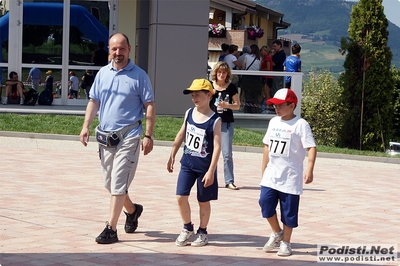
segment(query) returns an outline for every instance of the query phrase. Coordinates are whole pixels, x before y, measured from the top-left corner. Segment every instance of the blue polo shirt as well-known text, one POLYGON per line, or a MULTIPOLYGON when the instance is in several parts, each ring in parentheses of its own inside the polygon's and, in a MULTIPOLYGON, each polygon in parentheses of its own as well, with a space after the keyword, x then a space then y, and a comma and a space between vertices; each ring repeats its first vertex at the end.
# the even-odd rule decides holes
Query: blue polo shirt
POLYGON ((32 81, 37 80, 39 80, 41 77, 41 72, 38 68, 34 67, 29 71, 29 75, 31 75, 31 79, 32 81))
MULTIPOLYGON (((136 65, 129 59, 128 65, 124 68, 118 71, 113 67, 112 62, 100 69, 96 76, 90 92, 90 98, 100 103, 99 114, 100 128, 105 131, 115 131, 132 124, 136 123, 144 117, 144 104, 150 102, 154 102, 154 95, 149 77, 146 72, 136 65)), ((130 131, 127 136, 141 136, 143 131, 141 124, 130 131)))

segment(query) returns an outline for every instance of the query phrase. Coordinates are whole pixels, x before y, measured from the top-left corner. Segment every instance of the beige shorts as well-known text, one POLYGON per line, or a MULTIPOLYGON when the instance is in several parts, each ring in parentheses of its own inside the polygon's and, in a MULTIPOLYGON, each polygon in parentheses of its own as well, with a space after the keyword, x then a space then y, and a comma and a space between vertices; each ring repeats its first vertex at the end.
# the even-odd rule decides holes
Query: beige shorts
POLYGON ((123 139, 116 147, 105 147, 99 144, 99 154, 103 171, 104 185, 111 195, 120 195, 127 194, 130 185, 134 178, 139 159, 141 141, 139 137, 129 137, 123 139))

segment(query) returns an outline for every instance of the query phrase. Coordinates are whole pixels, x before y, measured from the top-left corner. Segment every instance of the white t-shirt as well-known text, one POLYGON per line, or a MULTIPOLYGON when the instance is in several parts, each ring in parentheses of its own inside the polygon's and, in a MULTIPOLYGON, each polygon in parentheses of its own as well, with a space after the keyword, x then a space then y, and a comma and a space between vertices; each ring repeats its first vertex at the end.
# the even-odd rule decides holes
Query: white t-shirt
POLYGON ((229 54, 225 56, 224 61, 228 64, 232 71, 235 67, 237 66, 233 63, 238 60, 237 57, 232 54, 229 54))
POLYGON ((79 79, 75 76, 71 76, 70 79, 70 89, 76 91, 80 90, 79 89, 79 79))
POLYGON ((246 70, 258 71, 260 70, 260 66, 261 62, 259 59, 255 59, 255 55, 253 54, 247 54, 246 57, 246 66, 243 68, 246 70), (251 62, 255 61, 254 62, 254 63, 251 62), (250 65, 251 63, 251 67, 250 65))
POLYGON ((269 187, 288 194, 300 195, 303 191, 303 164, 306 154, 306 149, 316 146, 311 129, 307 121, 297 116, 291 120, 282 120, 281 117, 275 117, 270 120, 268 128, 263 140, 263 143, 269 146, 269 161, 263 175, 261 186, 269 187))

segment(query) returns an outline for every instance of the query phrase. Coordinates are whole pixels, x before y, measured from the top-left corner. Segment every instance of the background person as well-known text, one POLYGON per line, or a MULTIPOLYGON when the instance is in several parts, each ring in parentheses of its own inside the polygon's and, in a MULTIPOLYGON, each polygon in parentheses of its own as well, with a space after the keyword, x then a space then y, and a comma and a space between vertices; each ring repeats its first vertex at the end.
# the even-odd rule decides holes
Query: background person
MULTIPOLYGON (((272 47, 274 51, 272 56, 273 66, 273 71, 283 71, 284 69, 283 64, 286 58, 286 54, 282 48, 282 44, 280 40, 274 40, 272 46, 272 47)), ((271 97, 273 97, 276 92, 283 87, 284 83, 283 85, 284 77, 282 76, 274 76, 273 79, 273 83, 271 91, 271 97)))
POLYGON ((98 49, 96 50, 95 51, 92 56, 92 62, 94 65, 95 66, 104 66, 108 64, 108 52, 104 49, 105 45, 106 44, 102 41, 99 41, 98 44, 98 49))
MULTIPOLYGON (((3 105, 7 105, 8 103, 8 97, 12 96, 13 90, 15 90, 17 97, 20 97, 20 105, 23 105, 24 101, 24 86, 22 82, 18 80, 18 76, 17 72, 11 71, 9 75, 10 79, 6 81, 5 86, 6 84, 5 91, 5 96, 3 100, 3 105)), ((1 89, 1 85, 0 87, 0 97, 2 92, 1 89)))
MULTIPOLYGON (((241 92, 243 96, 245 102, 244 111, 246 113, 261 113, 260 105, 262 85, 261 80, 261 76, 257 75, 242 75, 241 82, 241 92)), ((260 52, 259 48, 255 43, 250 46, 251 52, 245 57, 243 67, 244 70, 255 71, 259 71, 261 62, 260 59, 260 52)))
POLYGON ((53 83, 54 79, 52 75, 52 71, 50 70, 49 69, 46 73, 47 77, 46 75, 45 84, 45 89, 50 90, 52 93, 53 91, 53 83))
MULTIPOLYGON (((272 71, 273 69, 273 63, 272 59, 270 55, 270 51, 268 46, 262 46, 261 50, 260 51, 262 58, 260 66, 260 71, 272 71)), ((273 76, 263 76, 262 78, 263 90, 264 96, 266 101, 272 97, 271 94, 271 89, 273 82, 273 76)), ((274 111, 273 107, 267 105, 267 111, 274 111)))
POLYGON ((70 77, 69 82, 69 93, 70 99, 76 99, 78 98, 79 86, 79 80, 76 76, 75 72, 74 71, 70 71, 69 73, 70 77))
POLYGON ((231 78, 231 71, 226 62, 218 62, 215 66, 211 74, 214 89, 214 93, 211 102, 211 108, 220 116, 222 121, 221 128, 221 143, 224 166, 224 171, 225 187, 234 190, 239 190, 234 183, 234 173, 233 158, 232 145, 234 133, 234 118, 232 110, 239 110, 240 104, 237 87, 232 83, 230 82, 231 78), (228 94, 229 101, 218 102, 218 96, 220 92, 224 100, 228 94), (217 104, 224 109, 223 113, 217 113, 217 104))
MULTIPOLYGON (((283 64, 284 66, 284 71, 289 72, 301 72, 301 63, 300 56, 301 46, 297 43, 292 46, 292 55, 288 56, 283 64)), ((291 76, 286 76, 285 79, 285 88, 291 88, 291 76)))
MULTIPOLYGON (((32 83, 32 88, 36 91, 38 91, 39 84, 41 83, 41 73, 40 69, 34 67, 30 69, 27 80, 26 80, 27 82, 31 81, 32 83)), ((36 61, 32 61, 32 64, 36 63, 34 62, 36 61)))
POLYGON ((92 85, 94 81, 94 77, 92 71, 93 70, 86 70, 85 74, 82 76, 81 81, 81 87, 84 91, 87 99, 89 99, 89 93, 92 85))
POLYGON ((110 63, 99 70, 99 75, 97 75, 90 91, 90 99, 87 105, 84 123, 80 135, 80 140, 83 145, 87 146, 90 134, 89 127, 98 112, 99 123, 98 129, 102 132, 117 132, 119 141, 117 145, 105 147, 99 144, 99 154, 103 171, 104 185, 110 194, 110 216, 105 228, 95 241, 100 244, 110 244, 118 241, 117 230, 118 219, 124 207, 126 211, 125 233, 134 233, 138 226, 138 220, 143 210, 143 205, 133 203, 129 195, 129 187, 134 178, 139 159, 140 145, 144 155, 149 154, 153 148, 153 136, 156 112, 155 108, 153 91, 150 80, 146 72, 133 63, 129 58, 131 47, 128 37, 122 33, 115 33, 109 39, 109 45, 110 55, 112 59, 110 63), (146 116, 146 124, 145 135, 141 143, 141 136, 143 132, 141 121, 145 110, 146 116))

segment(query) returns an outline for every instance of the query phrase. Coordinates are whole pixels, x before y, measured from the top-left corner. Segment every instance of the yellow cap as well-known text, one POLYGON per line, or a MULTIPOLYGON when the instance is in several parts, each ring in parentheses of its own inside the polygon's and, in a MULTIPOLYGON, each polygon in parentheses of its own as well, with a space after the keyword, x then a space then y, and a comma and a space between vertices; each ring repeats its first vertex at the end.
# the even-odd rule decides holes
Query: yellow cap
POLYGON ((205 79, 194 79, 190 87, 184 90, 183 92, 184 94, 188 94, 193 91, 200 91, 202 90, 209 91, 213 94, 214 92, 212 84, 209 80, 205 79))

